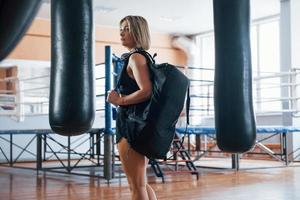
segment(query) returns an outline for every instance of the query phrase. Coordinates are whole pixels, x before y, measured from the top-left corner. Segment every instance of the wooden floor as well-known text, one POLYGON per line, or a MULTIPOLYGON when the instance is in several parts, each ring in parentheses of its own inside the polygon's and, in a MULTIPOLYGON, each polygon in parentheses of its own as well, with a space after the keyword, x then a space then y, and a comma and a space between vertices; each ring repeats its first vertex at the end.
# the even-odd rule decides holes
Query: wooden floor
MULTIPOLYGON (((216 170, 200 169, 200 176, 198 181, 195 176, 189 175, 168 175, 164 184, 161 179, 150 176, 149 181, 156 192, 159 200, 246 200, 250 199, 257 200, 300 200, 300 166, 290 166, 292 167, 265 169, 242 170, 237 172, 230 170, 216 170)), ((123 200, 130 199, 130 195, 128 185, 125 178, 114 179, 109 186, 103 179, 61 174, 46 172, 42 172, 38 175, 32 170, 0 167, 0 200, 32 200, 36 199, 51 200, 123 200)))

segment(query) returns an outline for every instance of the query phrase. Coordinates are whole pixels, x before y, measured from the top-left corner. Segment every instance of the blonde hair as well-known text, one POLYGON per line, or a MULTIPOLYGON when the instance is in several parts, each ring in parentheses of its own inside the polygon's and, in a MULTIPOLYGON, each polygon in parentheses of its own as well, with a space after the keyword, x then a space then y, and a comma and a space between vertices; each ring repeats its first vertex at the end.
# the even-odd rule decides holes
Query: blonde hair
POLYGON ((129 32, 132 36, 138 48, 143 48, 144 50, 148 50, 150 47, 151 40, 150 37, 150 33, 147 21, 146 20, 146 19, 140 16, 131 16, 131 15, 124 17, 120 22, 120 26, 126 20, 129 26, 129 32))

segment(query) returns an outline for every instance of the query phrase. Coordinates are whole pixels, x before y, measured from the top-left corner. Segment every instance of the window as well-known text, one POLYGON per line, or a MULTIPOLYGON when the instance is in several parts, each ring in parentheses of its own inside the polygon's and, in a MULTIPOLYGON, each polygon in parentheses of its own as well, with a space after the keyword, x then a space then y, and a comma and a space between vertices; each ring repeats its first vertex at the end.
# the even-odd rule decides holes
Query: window
MULTIPOLYGON (((251 25, 251 46, 253 78, 253 88, 254 106, 257 113, 265 113, 271 111, 281 111, 281 102, 279 101, 280 95, 280 78, 262 78, 264 77, 280 73, 279 29, 279 21, 278 17, 270 19, 256 22, 251 25)), ((200 48, 201 65, 200 68, 205 68, 214 69, 214 37, 213 32, 196 36, 196 41, 200 48)), ((213 74, 207 70, 200 70, 200 72, 193 76, 194 79, 205 80, 213 80, 213 74)), ((204 104, 211 109, 213 104, 213 99, 204 101, 203 99, 197 103, 202 102, 202 106, 206 106, 204 104)), ((209 92, 201 86, 201 90, 199 87, 196 93, 202 94, 209 92)), ((200 114, 205 117, 205 111, 200 114)), ((209 95, 213 95, 213 91, 211 91, 209 95)))

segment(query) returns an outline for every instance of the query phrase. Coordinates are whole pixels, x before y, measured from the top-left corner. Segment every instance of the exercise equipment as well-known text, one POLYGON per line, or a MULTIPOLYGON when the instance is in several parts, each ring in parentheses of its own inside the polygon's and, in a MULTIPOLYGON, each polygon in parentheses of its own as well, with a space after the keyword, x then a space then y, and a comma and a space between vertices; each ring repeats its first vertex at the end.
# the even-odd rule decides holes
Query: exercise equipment
POLYGON ((75 1, 67 0, 53 0, 51 3, 51 75, 50 88, 49 119, 50 125, 53 131, 62 135, 77 135, 88 131, 92 126, 94 119, 95 112, 94 99, 94 89, 93 85, 94 79, 93 71, 94 61, 93 55, 94 51, 93 20, 93 9, 92 0, 79 0, 75 1))
POLYGON ((41 0, 20 1, 18 0, 0 0, 0 61, 4 59, 14 48, 28 29, 41 4, 41 0))
POLYGON ((215 42, 215 74, 214 93, 215 115, 215 122, 218 147, 222 150, 228 152, 242 153, 249 150, 254 145, 256 137, 256 128, 252 102, 252 82, 251 61, 250 38, 249 30, 250 28, 250 4, 249 0, 213 0, 214 18, 215 42))

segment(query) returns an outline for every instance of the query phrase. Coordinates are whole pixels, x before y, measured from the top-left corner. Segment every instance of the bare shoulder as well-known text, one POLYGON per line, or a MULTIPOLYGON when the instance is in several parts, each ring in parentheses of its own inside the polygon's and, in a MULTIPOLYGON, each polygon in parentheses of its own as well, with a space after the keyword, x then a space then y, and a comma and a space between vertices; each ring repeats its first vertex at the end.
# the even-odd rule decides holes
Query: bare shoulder
POLYGON ((141 55, 143 54, 138 53, 134 53, 130 56, 129 60, 129 64, 130 63, 137 65, 142 65, 146 64, 146 60, 145 56, 141 55))

